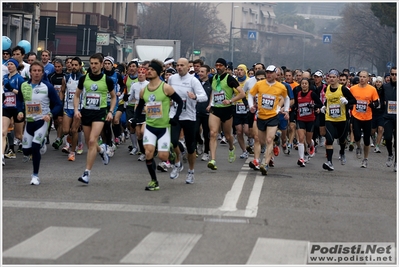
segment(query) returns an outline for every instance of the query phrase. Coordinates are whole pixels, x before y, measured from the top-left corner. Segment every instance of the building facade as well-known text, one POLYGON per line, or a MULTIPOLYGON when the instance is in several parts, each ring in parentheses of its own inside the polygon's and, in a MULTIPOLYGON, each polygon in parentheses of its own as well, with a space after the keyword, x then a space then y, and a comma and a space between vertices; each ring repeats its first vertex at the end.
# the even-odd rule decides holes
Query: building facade
POLYGON ((220 50, 223 47, 229 51, 224 53, 226 60, 232 61, 234 66, 243 63, 252 64, 256 61, 265 62, 275 62, 279 55, 289 52, 293 43, 301 43, 304 47, 312 43, 315 36, 309 33, 296 28, 278 24, 275 19, 276 17, 274 10, 276 3, 268 2, 239 2, 227 3, 223 2, 214 5, 218 12, 218 17, 227 27, 230 32, 230 37, 223 46, 222 44, 216 44, 211 47, 207 47, 204 51, 203 56, 212 62, 218 58, 214 56, 215 48, 220 50))
POLYGON ((38 33, 40 24, 38 19, 40 14, 40 6, 36 3, 8 3, 2 2, 3 18, 3 26, 2 30, 3 36, 9 37, 12 41, 12 46, 16 46, 21 40, 26 40, 31 43, 32 51, 36 52, 35 48, 37 47, 38 41, 38 33))
POLYGON ((13 42, 13 47, 21 40, 26 40, 30 42, 33 52, 39 52, 46 49, 54 56, 68 56, 77 55, 85 58, 96 52, 101 52, 105 55, 109 55, 114 57, 116 62, 120 62, 127 61, 131 55, 131 44, 134 38, 140 37, 140 31, 137 25, 137 3, 128 2, 42 2, 40 3, 17 3, 3 4, 3 35, 9 37, 13 42), (32 26, 32 17, 36 18, 34 26, 32 26))

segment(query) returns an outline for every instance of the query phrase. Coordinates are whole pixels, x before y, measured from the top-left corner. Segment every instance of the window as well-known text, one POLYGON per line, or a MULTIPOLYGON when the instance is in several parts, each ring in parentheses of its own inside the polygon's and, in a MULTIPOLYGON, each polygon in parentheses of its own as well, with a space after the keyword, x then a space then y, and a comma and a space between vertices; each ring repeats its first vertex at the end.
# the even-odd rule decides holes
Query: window
POLYGON ((57 23, 58 24, 65 24, 70 25, 71 23, 71 3, 58 3, 58 11, 62 11, 60 12, 58 12, 57 23))

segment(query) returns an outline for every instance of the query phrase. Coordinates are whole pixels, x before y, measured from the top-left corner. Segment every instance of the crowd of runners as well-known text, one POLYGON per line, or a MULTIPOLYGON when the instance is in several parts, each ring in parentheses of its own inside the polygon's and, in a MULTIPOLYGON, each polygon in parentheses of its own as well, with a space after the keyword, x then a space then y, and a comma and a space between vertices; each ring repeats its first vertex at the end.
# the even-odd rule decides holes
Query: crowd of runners
POLYGON ((50 62, 50 51, 42 51, 40 59, 32 51, 26 55, 23 47, 18 46, 3 51, 3 79, 2 154, 3 174, 7 173, 5 158, 14 160, 18 152, 22 153, 22 161, 33 163, 30 185, 40 185, 39 171, 41 158, 50 143, 53 149, 68 153, 68 161, 84 160, 84 156, 76 157, 86 151, 86 166, 78 180, 89 185, 91 171, 98 153, 106 166, 116 152, 137 155, 137 160, 145 162, 151 179, 145 189, 151 191, 160 189, 156 171, 170 172, 170 179, 177 179, 187 161, 186 184, 194 184, 195 161, 205 161, 211 170, 218 170, 217 161, 226 160, 231 163, 236 161, 236 155, 243 161, 254 155, 248 166, 266 176, 281 152, 290 156, 280 160, 290 161, 302 168, 317 153, 326 159, 321 168, 333 172, 333 144, 336 139, 339 146, 339 163, 346 165, 346 151, 354 152, 361 161, 360 168, 369 168, 370 146, 374 153, 386 153, 382 146, 386 147, 387 157, 386 166, 396 170, 396 92, 397 70, 395 66, 383 77, 363 71, 352 73, 347 70, 303 70, 256 63, 249 68, 243 64, 233 67, 231 63, 220 57, 211 67, 199 59, 191 61, 186 58, 144 61, 133 60, 125 64, 117 64, 113 57, 98 53, 91 56, 88 69, 84 71, 82 61, 79 57, 55 58, 50 62), (215 157, 218 144, 229 146, 228 154, 225 159, 215 157), (117 150, 119 144, 130 142, 129 151, 117 150), (56 139, 50 142, 49 133, 53 127, 56 132, 56 139), (154 162, 156 157, 160 159, 159 163, 154 162))

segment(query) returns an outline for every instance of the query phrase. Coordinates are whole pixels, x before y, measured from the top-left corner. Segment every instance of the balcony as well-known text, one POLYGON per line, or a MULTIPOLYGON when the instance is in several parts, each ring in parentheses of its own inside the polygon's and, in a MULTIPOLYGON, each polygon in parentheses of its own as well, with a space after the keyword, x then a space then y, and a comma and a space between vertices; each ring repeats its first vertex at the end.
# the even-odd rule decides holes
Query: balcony
POLYGON ((36 3, 3 3, 2 5, 3 13, 22 14, 28 15, 33 13, 35 8, 36 3))
MULTIPOLYGON (((118 23, 117 19, 110 18, 99 13, 93 13, 74 11, 43 10, 42 8, 41 14, 47 16, 57 16, 57 25, 62 26, 75 26, 84 24, 87 25, 97 25, 100 32, 108 32, 120 36, 124 36, 124 30, 125 26, 124 23, 118 23)), ((135 38, 140 36, 140 31, 139 27, 135 25, 127 24, 127 28, 126 35, 127 38, 135 38)))

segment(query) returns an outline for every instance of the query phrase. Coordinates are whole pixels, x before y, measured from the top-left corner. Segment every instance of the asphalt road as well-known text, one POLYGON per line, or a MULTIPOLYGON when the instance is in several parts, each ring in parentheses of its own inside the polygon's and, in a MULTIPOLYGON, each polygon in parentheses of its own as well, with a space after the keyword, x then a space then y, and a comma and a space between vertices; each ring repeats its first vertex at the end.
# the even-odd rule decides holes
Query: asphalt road
MULTIPOLYGON (((217 158, 218 171, 207 169, 207 163, 197 159, 195 171, 195 184, 189 185, 184 183, 188 164, 176 180, 169 179, 169 173, 157 172, 160 183, 160 191, 150 192, 143 190, 150 179, 144 162, 137 162, 137 156, 130 156, 127 149, 128 143, 124 143, 118 149, 108 165, 103 165, 99 156, 96 160, 88 186, 76 181, 85 169, 86 151, 73 162, 68 162, 66 154, 55 150, 49 145, 47 153, 43 155, 39 176, 42 183, 38 186, 29 185, 33 163, 22 163, 22 154, 18 153, 16 159, 6 159, 6 165, 3 169, 3 256, 3 264, 181 264, 307 264, 308 242, 396 242, 397 232, 397 177, 393 169, 385 166, 387 155, 386 148, 382 147, 382 154, 370 153, 368 169, 362 169, 354 152, 347 152, 347 165, 339 165, 337 145, 333 155, 335 169, 332 173, 322 169, 322 164, 325 160, 324 148, 320 148, 304 169, 297 166, 297 150, 290 155, 281 154, 275 159, 275 168, 270 168, 267 177, 248 168, 248 160, 239 159, 240 150, 236 150, 237 160, 231 164, 227 162, 228 150, 226 145, 218 145, 217 158)), ((50 139, 54 141, 54 130, 50 139)))

